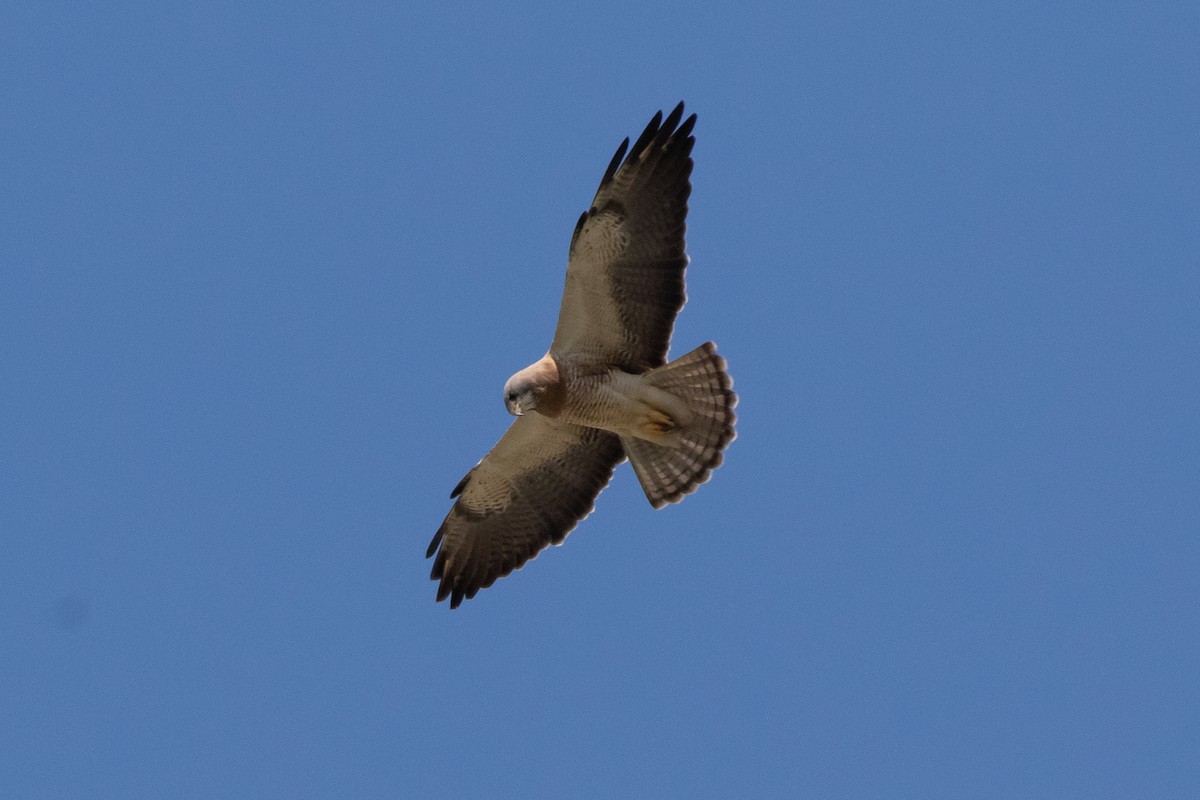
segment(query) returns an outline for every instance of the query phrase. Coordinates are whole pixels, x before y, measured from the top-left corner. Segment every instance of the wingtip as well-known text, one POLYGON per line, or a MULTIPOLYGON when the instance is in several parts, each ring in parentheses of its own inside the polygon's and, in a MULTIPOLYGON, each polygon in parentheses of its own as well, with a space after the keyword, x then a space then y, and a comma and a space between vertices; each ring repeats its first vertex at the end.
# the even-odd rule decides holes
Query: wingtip
POLYGON ((697 118, 695 112, 683 120, 685 104, 682 100, 665 117, 661 108, 657 111, 631 146, 628 136, 624 139, 612 158, 600 182, 601 191, 611 181, 626 162, 639 160, 653 145, 661 146, 673 141, 686 141, 688 152, 694 141, 692 134, 697 118))
POLYGON ((620 166, 628 150, 630 141, 628 137, 626 137, 616 151, 610 162, 608 167, 605 172, 600 185, 603 186, 611 180, 620 166))
POLYGON ((659 132, 664 114, 659 110, 654 115, 641 134, 630 149, 629 155, 630 159, 637 159, 659 132))
POLYGON ((682 117, 684 106, 682 100, 668 115, 663 122, 661 126, 661 131, 665 133, 668 137, 674 132, 682 117))
POLYGON ((677 130, 675 135, 680 138, 687 138, 691 136, 697 121, 697 116, 694 112, 684 120, 677 130))
POLYGON ((443 538, 445 530, 445 522, 434 535, 427 549, 426 558, 432 557, 436 552, 443 538))

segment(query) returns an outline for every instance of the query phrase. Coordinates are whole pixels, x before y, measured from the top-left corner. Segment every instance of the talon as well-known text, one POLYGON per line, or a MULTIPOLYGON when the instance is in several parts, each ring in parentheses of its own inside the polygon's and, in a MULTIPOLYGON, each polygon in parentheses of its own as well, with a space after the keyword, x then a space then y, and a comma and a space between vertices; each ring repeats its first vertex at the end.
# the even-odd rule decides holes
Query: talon
POLYGON ((648 433, 654 435, 664 435, 671 432, 677 427, 677 423, 668 415, 657 410, 651 410, 647 416, 647 420, 643 425, 643 429, 648 433))

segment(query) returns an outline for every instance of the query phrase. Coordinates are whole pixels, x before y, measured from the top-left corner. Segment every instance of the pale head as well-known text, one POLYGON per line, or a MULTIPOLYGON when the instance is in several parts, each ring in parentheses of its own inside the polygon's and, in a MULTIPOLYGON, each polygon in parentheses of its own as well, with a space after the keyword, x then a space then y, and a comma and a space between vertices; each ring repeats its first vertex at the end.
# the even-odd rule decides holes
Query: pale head
POLYGON ((559 377, 557 367, 551 356, 547 355, 540 360, 518 372, 508 379, 504 387, 505 406, 511 415, 520 416, 534 410, 548 411, 554 403, 549 401, 556 395, 555 391, 559 386, 559 377), (552 397, 547 397, 548 391, 552 397))

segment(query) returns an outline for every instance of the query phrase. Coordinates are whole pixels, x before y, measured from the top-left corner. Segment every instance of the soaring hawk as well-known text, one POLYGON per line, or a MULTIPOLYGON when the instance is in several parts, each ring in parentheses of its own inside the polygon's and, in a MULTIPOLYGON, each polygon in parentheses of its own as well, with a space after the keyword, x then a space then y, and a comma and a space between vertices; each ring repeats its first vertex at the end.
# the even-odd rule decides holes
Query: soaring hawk
POLYGON ((696 115, 684 119, 682 102, 665 118, 658 111, 631 148, 626 138, 610 162, 590 208, 580 216, 571 239, 564 292, 557 327, 548 354, 510 378, 503 389, 506 408, 517 418, 493 449, 457 484, 450 497, 458 498, 430 544, 426 557, 435 556, 431 577, 439 583, 436 600, 450 599, 452 608, 524 564, 549 544, 558 544, 591 510, 617 464, 628 458, 653 508, 678 501, 706 480, 722 460, 722 452, 734 437, 736 396, 723 359, 710 341, 668 364, 667 355, 674 319, 685 303, 684 272, 688 262, 684 239, 696 115))

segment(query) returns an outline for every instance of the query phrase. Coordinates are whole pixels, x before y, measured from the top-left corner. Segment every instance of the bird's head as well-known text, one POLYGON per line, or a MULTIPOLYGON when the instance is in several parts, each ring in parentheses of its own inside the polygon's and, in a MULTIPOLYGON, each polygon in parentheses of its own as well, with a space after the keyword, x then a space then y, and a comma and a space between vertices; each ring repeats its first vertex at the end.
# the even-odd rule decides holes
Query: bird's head
POLYGON ((505 405, 510 414, 518 416, 539 409, 539 403, 544 401, 547 392, 552 389, 558 387, 558 371, 555 363, 549 355, 513 375, 504 386, 505 405))
POLYGON ((505 385, 504 389, 505 405, 511 415, 520 416, 536 408, 538 388, 527 381, 518 380, 522 375, 519 373, 511 378, 505 385))

